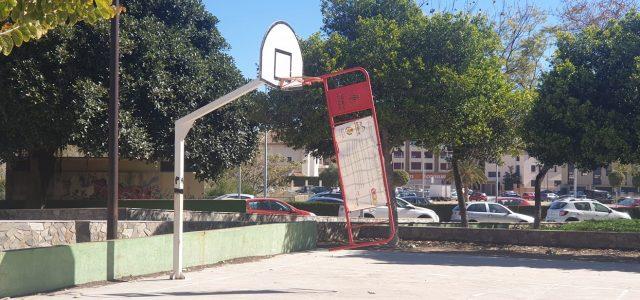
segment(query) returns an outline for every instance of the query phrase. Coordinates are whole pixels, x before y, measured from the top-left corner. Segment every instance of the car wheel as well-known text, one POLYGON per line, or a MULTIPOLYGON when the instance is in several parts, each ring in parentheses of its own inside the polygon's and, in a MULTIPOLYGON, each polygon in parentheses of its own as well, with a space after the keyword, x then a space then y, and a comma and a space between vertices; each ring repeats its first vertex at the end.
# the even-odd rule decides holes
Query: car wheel
POLYGON ((579 221, 579 219, 571 217, 572 218, 568 218, 564 221, 569 222, 574 222, 579 221))
POLYGON ((372 214, 366 213, 364 215, 365 218, 374 218, 374 216, 372 214))
POLYGON ((524 220, 520 220, 519 223, 528 223, 528 222, 524 220))
POLYGON ((470 220, 467 222, 472 223, 478 223, 478 221, 476 220, 470 220))
POLYGON ((417 218, 431 218, 431 216, 427 215, 421 215, 417 218))

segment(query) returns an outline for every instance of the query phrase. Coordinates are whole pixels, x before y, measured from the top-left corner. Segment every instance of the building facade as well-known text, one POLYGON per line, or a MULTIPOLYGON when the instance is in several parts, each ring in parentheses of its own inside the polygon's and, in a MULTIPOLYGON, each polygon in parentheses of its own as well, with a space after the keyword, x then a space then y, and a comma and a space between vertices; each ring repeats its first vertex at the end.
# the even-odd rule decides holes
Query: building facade
MULTIPOLYGON (((296 150, 288 146, 283 142, 279 141, 271 132, 268 136, 267 147, 268 155, 280 155, 286 158, 290 162, 298 162, 301 166, 300 170, 293 171, 295 175, 307 177, 318 177, 321 171, 326 167, 322 158, 317 158, 301 149, 296 150)), ((264 147, 264 139, 261 146, 264 147)))
POLYGON ((448 150, 438 153, 416 146, 414 142, 406 141, 403 146, 395 149, 392 154, 392 168, 395 170, 405 170, 410 176, 408 186, 418 189, 427 188, 432 184, 445 184, 445 178, 452 165, 447 160, 451 154, 448 150))

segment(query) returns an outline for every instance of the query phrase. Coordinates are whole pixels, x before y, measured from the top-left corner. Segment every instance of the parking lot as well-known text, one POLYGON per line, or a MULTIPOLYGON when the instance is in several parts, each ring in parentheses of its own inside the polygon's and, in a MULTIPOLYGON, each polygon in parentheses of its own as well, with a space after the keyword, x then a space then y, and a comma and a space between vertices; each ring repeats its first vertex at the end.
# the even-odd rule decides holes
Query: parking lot
POLYGON ((228 264, 193 272, 188 272, 186 280, 172 281, 165 276, 92 287, 78 288, 30 297, 28 299, 47 299, 130 298, 143 299, 161 297, 167 298, 236 299, 246 298, 277 299, 323 299, 328 298, 361 299, 585 299, 640 299, 640 263, 599 262, 484 256, 471 254, 417 253, 393 251, 354 250, 334 252, 319 250, 309 252, 290 254, 238 264, 228 264))

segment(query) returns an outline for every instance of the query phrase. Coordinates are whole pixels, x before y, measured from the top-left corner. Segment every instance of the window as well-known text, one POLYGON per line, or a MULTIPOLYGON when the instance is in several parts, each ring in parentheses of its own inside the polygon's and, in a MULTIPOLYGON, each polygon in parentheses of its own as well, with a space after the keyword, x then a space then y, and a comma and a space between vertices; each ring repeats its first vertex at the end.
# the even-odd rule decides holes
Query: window
POLYGON ((393 169, 396 170, 400 170, 404 169, 404 165, 403 163, 399 163, 395 162, 397 163, 393 163, 393 169))
POLYGON ((560 180, 555 180, 554 182, 554 186, 560 186, 562 183, 562 181, 560 180))
POLYGON ((430 151, 425 151, 424 153, 424 157, 427 158, 433 158, 433 153, 430 151))
POLYGON ((531 180, 531 183, 530 183, 532 187, 535 187, 535 180, 531 180))
POLYGON ((602 182, 601 178, 597 177, 594 176, 593 181, 593 183, 591 184, 596 185, 601 185, 602 183, 602 182))
POLYGON ((557 172, 557 166, 554 166, 554 172, 557 172))
POLYGON ((516 161, 520 161, 520 157, 519 156, 515 156, 517 157, 514 157, 516 161))
POLYGON ((474 204, 471 204, 468 208, 467 210, 473 212, 486 212, 486 207, 484 203, 478 203, 474 204))
POLYGON ((271 210, 280 211, 286 211, 286 212, 290 211, 290 208, 286 206, 285 205, 275 201, 269 201, 271 205, 271 210))
POLYGON ((490 202, 489 207, 489 211, 492 213, 498 213, 505 214, 510 212, 505 208, 500 205, 496 204, 491 204, 490 202))
POLYGON ((405 208, 407 207, 406 202, 396 199, 396 203, 398 208, 405 208))
POLYGON ((553 202, 550 206, 549 210, 550 209, 551 209, 555 210, 564 208, 567 204, 566 202, 553 202))
POLYGON ((427 170, 433 170, 433 163, 425 163, 424 165, 424 169, 427 170))
POLYGON ((270 210, 270 206, 268 202, 266 201, 251 201, 249 205, 251 209, 262 210, 270 210))
POLYGON ((396 151, 393 152, 393 157, 396 158, 404 158, 404 152, 400 150, 396 151))
POLYGON ((520 174, 520 166, 518 165, 516 165, 515 172, 515 174, 520 174))
POLYGON ((595 211, 598 212, 603 212, 608 213, 611 211, 607 207, 601 204, 597 203, 593 203, 595 207, 595 211))
POLYGON ((488 172, 488 177, 492 177, 495 178, 496 176, 496 172, 488 172))
POLYGON ((590 211, 591 209, 590 204, 587 202, 576 202, 578 203, 574 203, 574 207, 575 206, 577 210, 586 211, 590 211))
POLYGON ((287 162, 292 162, 292 157, 287 157, 287 162))
POLYGON ((448 170, 448 163, 440 163, 440 170, 448 170))
POLYGON ((531 165, 531 172, 535 172, 536 170, 536 165, 531 165))
POLYGON ((421 158, 421 156, 422 152, 418 151, 411 151, 411 158, 421 158))
POLYGON ((421 163, 419 162, 411 162, 411 170, 421 170, 421 163))

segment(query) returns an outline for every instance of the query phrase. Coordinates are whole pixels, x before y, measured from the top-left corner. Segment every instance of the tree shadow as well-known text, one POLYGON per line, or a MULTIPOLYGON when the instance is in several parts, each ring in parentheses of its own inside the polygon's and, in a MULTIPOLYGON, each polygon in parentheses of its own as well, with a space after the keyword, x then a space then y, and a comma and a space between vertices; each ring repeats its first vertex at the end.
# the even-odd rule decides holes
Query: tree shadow
POLYGON ((380 264, 419 265, 455 266, 474 267, 499 267, 508 268, 523 267, 539 269, 580 270, 589 270, 601 272, 617 272, 640 273, 640 264, 636 263, 608 262, 599 262, 579 260, 532 258, 500 256, 481 256, 462 251, 452 251, 445 253, 424 253, 376 250, 360 250, 344 256, 339 256, 339 258, 357 257, 376 260, 380 264))
POLYGON ((56 290, 62 287, 74 286, 76 281, 75 274, 76 264, 73 253, 70 246, 65 245, 51 247, 11 250, 0 252, 0 298, 22 296, 36 293, 56 290))
POLYGON ((254 296, 259 297, 260 295, 277 294, 310 294, 333 293, 338 293, 334 290, 301 289, 299 288, 292 288, 290 289, 270 289, 248 290, 217 291, 189 292, 190 291, 180 292, 136 293, 120 293, 106 294, 107 296, 120 297, 129 297, 133 298, 140 297, 159 297, 163 296, 174 297, 209 296, 236 295, 254 296))

